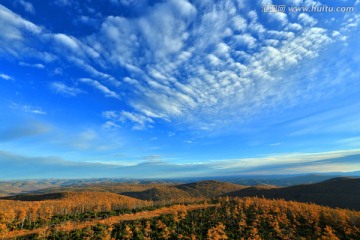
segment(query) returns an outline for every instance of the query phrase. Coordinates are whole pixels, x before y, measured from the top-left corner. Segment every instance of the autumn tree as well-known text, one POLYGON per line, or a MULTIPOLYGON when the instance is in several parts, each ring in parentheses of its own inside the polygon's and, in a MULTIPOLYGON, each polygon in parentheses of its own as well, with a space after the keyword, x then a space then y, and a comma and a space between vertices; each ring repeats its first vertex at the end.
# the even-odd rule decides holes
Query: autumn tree
POLYGON ((224 240, 228 239, 228 237, 225 232, 225 225, 224 227, 223 223, 219 222, 216 226, 209 229, 207 233, 207 239, 210 240, 224 240))

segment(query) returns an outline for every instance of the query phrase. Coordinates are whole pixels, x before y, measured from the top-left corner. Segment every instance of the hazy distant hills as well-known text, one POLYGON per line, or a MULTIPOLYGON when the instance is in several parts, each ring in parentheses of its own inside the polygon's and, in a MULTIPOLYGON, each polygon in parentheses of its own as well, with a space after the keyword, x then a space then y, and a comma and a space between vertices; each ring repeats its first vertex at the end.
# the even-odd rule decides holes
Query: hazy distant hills
POLYGON ((0 199, 21 200, 26 201, 47 200, 63 198, 69 191, 73 194, 81 194, 84 192, 94 192, 98 194, 112 194, 134 198, 141 200, 146 200, 165 203, 184 202, 204 199, 208 199, 220 196, 252 197, 255 196, 276 199, 282 199, 303 202, 310 202, 327 206, 360 210, 360 178, 340 177, 312 184, 304 184, 287 187, 281 187, 270 185, 248 186, 241 185, 225 182, 210 180, 196 182, 183 184, 178 184, 165 182, 161 183, 157 182, 144 184, 140 183, 104 183, 88 184, 84 186, 67 186, 44 189, 36 192, 38 194, 24 194, 13 196, 3 197, 0 199))
POLYGON ((82 187, 71 186, 59 188, 53 188, 37 191, 36 194, 24 194, 0 198, 3 199, 30 201, 41 200, 48 200, 62 198, 68 191, 75 193, 88 192, 90 191, 100 193, 108 193, 108 192, 121 194, 122 195, 135 198, 142 200, 160 201, 164 202, 168 201, 171 202, 201 199, 212 198, 231 192, 246 188, 246 186, 218 181, 208 180, 210 181, 203 181, 185 184, 177 184, 177 185, 165 183, 133 184, 120 183, 116 184, 112 183, 102 184, 93 184, 82 187))
POLYGON ((3 197, 0 199, 14 200, 31 201, 48 200, 61 199, 68 195, 70 192, 74 194, 80 194, 91 191, 100 194, 116 194, 112 192, 116 192, 121 195, 134 198, 141 200, 145 200, 165 202, 181 202, 198 200, 216 197, 226 193, 233 192, 245 188, 246 186, 223 182, 215 181, 202 181, 193 183, 174 185, 153 183, 145 184, 126 184, 122 183, 114 184, 103 184, 101 185, 95 184, 84 187, 76 187, 72 186, 60 188, 47 189, 37 192, 37 194, 25 194, 3 197), (46 191, 48 193, 40 193, 46 191), (131 191, 125 191, 127 190, 133 190, 131 191))
MULTIPOLYGON (((290 186, 302 184, 309 184, 319 182, 336 177, 347 176, 351 176, 360 177, 360 172, 352 172, 348 173, 338 173, 316 174, 282 175, 270 175, 248 176, 232 176, 205 178, 189 178, 167 179, 138 179, 138 180, 122 178, 104 178, 82 179, 48 179, 0 181, 0 197, 27 193, 46 193, 73 190, 71 191, 82 191, 86 190, 93 191, 108 191, 117 193, 124 192, 133 192, 144 191, 153 188, 164 186, 177 185, 185 183, 200 182, 205 182, 210 179, 214 180, 247 186, 267 185, 282 186, 290 186)), ((178 185, 178 189, 192 191, 191 195, 194 196, 197 190, 192 190, 191 185, 184 185, 181 189, 178 185)), ((214 195, 212 194, 204 194, 207 196, 214 195)), ((159 190, 154 189, 155 192, 159 190)), ((162 189, 158 191, 164 191, 162 189)))
POLYGON ((152 187, 161 186, 169 184, 174 184, 174 182, 157 180, 151 181, 134 180, 118 179, 109 179, 105 178, 106 179, 46 179, 34 180, 4 181, 0 182, 0 196, 9 196, 21 194, 36 193, 42 194, 43 193, 50 193, 66 191, 85 191, 114 192, 116 193, 126 191, 140 191, 148 189, 152 187))
POLYGON ((309 202, 332 207, 347 208, 349 209, 360 210, 360 178, 340 177, 342 178, 336 178, 313 184, 306 184, 280 188, 271 188, 251 187, 225 194, 223 195, 243 197, 249 196, 250 197, 255 196, 276 199, 282 199, 303 202, 309 202))
POLYGON ((310 184, 319 182, 334 178, 341 177, 360 177, 360 172, 352 172, 348 173, 338 173, 316 174, 309 174, 287 175, 270 175, 248 176, 237 176, 225 177, 213 178, 216 180, 235 183, 238 184, 250 186, 267 185, 271 185, 284 187, 303 184, 310 184))
POLYGON ((340 177, 328 179, 330 175, 313 175, 285 176, 280 176, 273 178, 266 176, 261 177, 257 180, 254 178, 229 178, 227 182, 223 181, 207 180, 185 183, 180 183, 173 180, 141 180, 131 181, 124 179, 86 179, 64 180, 40 180, 6 181, 0 182, 0 197, 15 196, 7 199, 33 201, 33 200, 58 198, 62 192, 107 192, 119 194, 142 200, 148 200, 162 202, 173 202, 192 201, 198 199, 212 198, 223 195, 236 196, 242 197, 249 196, 256 196, 268 198, 281 199, 303 202, 310 202, 322 205, 360 210, 360 178, 340 177), (298 182, 302 184, 290 186, 280 187, 282 186, 298 182), (232 182, 250 183, 247 185, 236 184, 232 182), (325 179, 327 180, 316 183, 316 180, 325 179), (260 185, 254 186, 257 182, 260 185))

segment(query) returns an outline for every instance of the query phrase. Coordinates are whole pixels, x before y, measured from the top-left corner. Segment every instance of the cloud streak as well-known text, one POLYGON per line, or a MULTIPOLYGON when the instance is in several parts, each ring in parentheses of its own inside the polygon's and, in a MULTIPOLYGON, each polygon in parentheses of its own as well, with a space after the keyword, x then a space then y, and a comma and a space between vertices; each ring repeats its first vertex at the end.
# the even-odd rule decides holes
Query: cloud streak
POLYGON ((1 78, 5 80, 12 80, 12 77, 6 74, 0 73, 0 78, 1 78))
POLYGON ((74 87, 69 86, 65 84, 62 82, 52 82, 50 85, 50 87, 54 92, 68 96, 75 96, 83 92, 81 89, 74 87))
POLYGON ((26 113, 29 113, 42 115, 46 115, 47 113, 39 107, 37 106, 33 106, 25 104, 25 105, 15 103, 11 103, 9 107, 12 109, 19 110, 20 110, 26 113))
POLYGON ((77 178, 98 177, 137 178, 162 178, 227 176, 238 175, 256 175, 269 174, 273 175, 306 173, 347 172, 355 170, 360 168, 359 160, 360 154, 360 150, 352 151, 343 151, 319 153, 299 154, 294 154, 279 156, 271 156, 267 158, 251 159, 223 160, 219 163, 215 162, 184 164, 175 164, 151 158, 151 160, 133 164, 111 163, 107 163, 73 162, 53 157, 28 157, 0 151, 0 163, 3 167, 0 171, 0 175, 2 179, 14 179, 14 176, 20 176, 24 179, 35 178, 71 178, 76 175, 77 178), (283 160, 289 157, 293 160, 289 162, 283 160), (272 163, 266 163, 271 159, 272 163))
POLYGON ((93 87, 104 94, 106 97, 110 97, 118 99, 120 99, 120 96, 115 92, 109 89, 109 88, 102 84, 98 81, 92 79, 86 78, 83 78, 79 79, 80 82, 85 83, 93 87))
POLYGON ((50 127, 46 124, 39 122, 30 120, 26 122, 21 122, 16 125, 12 126, 7 126, 0 128, 0 142, 5 142, 17 140, 32 137, 39 136, 47 133, 50 131, 50 127))

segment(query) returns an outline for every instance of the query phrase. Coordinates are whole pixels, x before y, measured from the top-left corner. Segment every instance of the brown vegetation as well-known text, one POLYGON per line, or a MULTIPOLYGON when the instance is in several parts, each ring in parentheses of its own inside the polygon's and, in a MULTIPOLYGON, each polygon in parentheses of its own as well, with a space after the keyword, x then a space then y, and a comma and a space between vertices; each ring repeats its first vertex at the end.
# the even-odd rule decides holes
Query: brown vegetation
POLYGON ((203 200, 216 197, 226 193, 241 189, 246 188, 246 186, 235 184, 210 180, 212 181, 204 181, 186 184, 182 184, 173 186, 161 186, 148 189, 144 191, 122 192, 122 194, 128 196, 144 200, 148 200, 157 201, 163 203, 167 202, 170 203, 176 202, 178 203, 183 202, 196 201, 203 200))
POLYGON ((336 178, 313 184, 307 184, 281 188, 274 188, 266 189, 254 187, 245 188, 237 191, 225 194, 223 195, 242 197, 255 197, 253 196, 263 197, 271 199, 282 199, 303 202, 309 202, 332 207, 346 208, 349 209, 360 210, 360 178, 336 178))
MULTIPOLYGON (((205 208, 214 206, 216 205, 202 204, 186 205, 174 205, 170 207, 166 207, 158 209, 151 211, 144 211, 132 214, 124 214, 119 216, 115 216, 104 219, 97 219, 90 221, 79 222, 69 221, 64 222, 56 226, 52 226, 52 231, 63 232, 69 232, 78 229, 82 229, 101 224, 110 226, 118 223, 122 221, 132 221, 140 219, 148 219, 152 218, 157 217, 164 214, 175 214, 179 213, 193 210, 201 208, 205 208)), ((49 230, 49 226, 36 229, 32 230, 20 230, 9 232, 3 233, 2 237, 6 239, 8 238, 12 238, 34 234, 38 235, 45 231, 49 230)))
MULTIPOLYGON (((29 225, 33 224, 39 220, 47 221, 56 215, 64 215, 85 213, 89 211, 96 212, 109 211, 119 209, 130 209, 148 206, 152 203, 133 198, 112 193, 84 192, 77 193, 73 192, 64 192, 66 193, 54 194, 38 195, 33 195, 30 197, 31 201, 7 200, 0 200, 0 224, 10 225, 15 224, 19 225, 22 229, 25 223, 29 225), (51 196, 56 198, 49 200, 47 198, 51 196), (34 199, 38 198, 37 201, 34 199)), ((7 229, 3 229, 4 232, 7 229)))

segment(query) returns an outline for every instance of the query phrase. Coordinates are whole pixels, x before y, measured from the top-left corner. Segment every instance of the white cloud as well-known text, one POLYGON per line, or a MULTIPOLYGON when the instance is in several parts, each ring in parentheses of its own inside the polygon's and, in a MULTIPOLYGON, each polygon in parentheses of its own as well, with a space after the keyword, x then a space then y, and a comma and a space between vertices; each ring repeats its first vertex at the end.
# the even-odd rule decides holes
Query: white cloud
POLYGON ((341 139, 336 142, 337 145, 349 147, 349 146, 352 147, 360 147, 360 137, 350 137, 352 138, 347 138, 341 139))
POLYGON ((26 11, 32 14, 35 14, 35 10, 32 4, 31 3, 24 0, 17 0, 15 1, 18 5, 19 3, 24 9, 26 11))
MULTIPOLYGON (((305 13, 287 16, 285 13, 269 14, 269 18, 280 23, 275 27, 267 22, 249 7, 246 12, 237 10, 245 8, 244 1, 224 1, 208 3, 170 0, 145 7, 140 14, 131 18, 116 16, 105 17, 98 31, 86 37, 80 38, 63 33, 51 33, 25 20, 4 7, 0 7, 0 23, 5 26, 0 39, 0 52, 8 52, 21 57, 21 47, 26 47, 24 32, 40 35, 39 39, 52 43, 51 53, 79 67, 90 74, 90 78, 83 78, 78 81, 87 84, 102 92, 105 96, 118 99, 122 96, 130 110, 122 117, 143 127, 159 118, 168 121, 185 122, 200 129, 209 129, 245 119, 268 107, 287 101, 293 104, 300 101, 309 89, 297 88, 300 80, 292 76, 286 79, 282 76, 296 66, 301 67, 306 60, 317 57, 322 49, 339 36, 324 28, 316 27, 317 19, 305 13), (112 74, 118 74, 121 83, 112 74)), ((76 95, 76 89, 56 82, 53 88, 68 95, 76 95)), ((347 26, 356 23, 354 19, 348 21, 347 26)), ((58 1, 66 5, 68 1, 58 1)))
POLYGON ((240 45, 245 46, 250 49, 256 47, 256 42, 257 42, 256 38, 255 38, 249 34, 241 34, 243 35, 238 35, 234 36, 235 41, 240 45))
POLYGON ((162 159, 162 156, 154 155, 148 156, 139 161, 131 163, 117 160, 98 162, 92 162, 66 161, 60 158, 50 157, 31 157, 20 154, 0 151, 0 163, 5 169, 3 179, 16 179, 20 178, 27 179, 37 178, 40 176, 50 178, 70 178, 76 176, 79 178, 100 177, 116 177, 120 176, 132 178, 142 178, 146 177, 155 178, 165 178, 202 176, 237 175, 242 174, 247 175, 283 173, 335 172, 344 171, 350 172, 360 169, 359 162, 353 160, 360 151, 339 151, 339 153, 312 153, 306 154, 300 153, 290 154, 291 161, 289 164, 285 159, 286 155, 280 155, 260 158, 246 159, 226 159, 218 161, 208 162, 195 162, 184 164, 179 164, 168 162, 162 159), (305 157, 305 162, 297 161, 293 161, 298 155, 300 160, 305 157), (271 164, 273 160, 278 164, 271 164), (25 164, 29 168, 23 168, 25 164))
POLYGON ((102 116, 105 118, 109 119, 113 119, 118 118, 118 116, 116 112, 117 111, 106 111, 102 113, 102 116))
POLYGON ((102 113, 103 117, 112 121, 107 121, 105 125, 103 125, 107 128, 119 127, 119 125, 115 122, 121 123, 125 123, 129 121, 133 123, 134 125, 133 129, 136 130, 141 130, 151 126, 154 122, 151 118, 139 113, 130 112, 126 111, 118 111, 120 112, 114 111, 106 111, 102 113))
POLYGON ((228 160, 224 159, 207 163, 220 171, 235 169, 233 170, 248 174, 270 174, 275 171, 292 173, 315 172, 335 172, 342 171, 346 172, 357 170, 359 169, 360 165, 358 161, 353 160, 353 156, 360 154, 360 149, 356 149, 352 150, 342 150, 326 152, 302 153, 292 153, 272 155, 256 158, 247 158, 228 160), (347 156, 349 159, 345 163, 347 156))
POLYGON ((300 24, 296 23, 290 23, 289 22, 288 27, 290 30, 298 31, 302 30, 302 26, 300 24))
POLYGON ((45 67, 43 64, 39 63, 32 63, 20 62, 19 64, 20 66, 31 67, 40 69, 44 69, 45 67))
POLYGON ((241 32, 245 31, 247 27, 247 23, 246 19, 240 16, 235 16, 232 20, 233 29, 237 31, 241 31, 241 32))
POLYGON ((342 133, 355 134, 359 133, 358 127, 360 123, 360 114, 356 112, 360 106, 359 104, 353 104, 349 105, 340 107, 335 107, 330 110, 314 114, 290 123, 288 127, 296 129, 290 134, 293 136, 301 136, 305 135, 310 136, 329 133, 342 133))
POLYGON ((21 56, 21 52, 23 54, 32 50, 27 45, 27 38, 31 36, 35 36, 41 33, 42 29, 34 24, 24 19, 12 12, 12 11, 1 5, 0 6, 0 25, 2 26, 0 38, 0 53, 7 54, 14 56, 21 56))
POLYGON ((116 122, 110 121, 106 121, 102 126, 102 128, 110 130, 115 129, 117 129, 121 127, 120 125, 115 123, 116 122))
POLYGON ((43 28, 36 25, 31 22, 24 19, 0 4, 0 23, 3 27, 0 37, 0 54, 10 55, 20 60, 20 65, 39 68, 44 68, 43 63, 36 63, 34 64, 21 61, 29 57, 46 62, 50 62, 60 58, 64 59, 76 65, 89 73, 93 76, 109 80, 115 85, 119 84, 110 74, 104 73, 97 69, 104 67, 104 62, 99 57, 100 55, 89 45, 72 36, 61 33, 53 33, 43 30, 43 28), (42 45, 45 43, 53 47, 48 49, 49 52, 37 50, 38 45, 42 45), (95 60, 91 63, 90 59, 95 60), (91 64, 95 62, 98 64, 91 64))
POLYGON ((306 26, 313 26, 317 24, 317 20, 309 15, 305 13, 300 13, 298 17, 298 20, 301 22, 306 26))
POLYGON ((70 5, 74 4, 74 1, 68 0, 54 0, 54 4, 58 6, 63 7, 72 6, 70 5))
POLYGON ((288 5, 289 3, 289 7, 291 3, 291 6, 298 6, 302 4, 303 2, 303 0, 288 0, 286 1, 287 3, 288 5))
POLYGON ((274 21, 280 23, 282 25, 286 25, 288 23, 288 19, 286 14, 282 12, 274 12, 276 13, 272 13, 267 15, 270 19, 272 21, 274 21))
POLYGON ((55 38, 53 39, 65 47, 70 49, 74 51, 80 51, 80 47, 76 39, 72 37, 68 36, 64 34, 58 33, 59 34, 55 34, 51 37, 55 38))
POLYGON ((111 90, 110 89, 99 82, 95 80, 87 78, 82 78, 78 80, 81 81, 79 82, 85 83, 95 88, 101 92, 107 97, 112 97, 118 99, 121 97, 115 92, 111 90))
POLYGON ((170 55, 178 54, 183 47, 189 36, 186 30, 189 25, 193 20, 196 14, 196 9, 188 2, 184 0, 178 1, 173 0, 160 4, 156 4, 151 8, 147 9, 142 17, 138 18, 127 19, 123 17, 111 16, 107 17, 101 26, 100 32, 88 38, 89 44, 93 45, 96 51, 100 52, 116 66, 122 66, 130 70, 137 69, 141 69, 141 65, 147 63, 138 59, 138 55, 143 55, 148 59, 163 59, 170 55))
POLYGON ((212 65, 216 65, 215 66, 219 64, 221 61, 219 58, 212 54, 209 54, 207 57, 212 65))
POLYGON ((82 92, 84 92, 80 89, 75 87, 72 87, 68 86, 62 82, 53 82, 50 84, 50 88, 57 93, 70 96, 75 96, 82 92))
POLYGON ((0 73, 0 78, 4 79, 5 80, 11 80, 14 79, 10 76, 6 74, 0 73))
POLYGON ((25 105, 15 103, 11 103, 9 106, 11 109, 20 110, 27 113, 31 113, 36 114, 45 115, 48 114, 39 107, 25 104, 25 105))
POLYGON ((152 119, 141 114, 133 113, 125 111, 121 111, 119 115, 119 120, 123 122, 129 120, 135 123, 135 125, 134 129, 139 130, 143 129, 149 124, 153 123, 153 121, 152 119))

